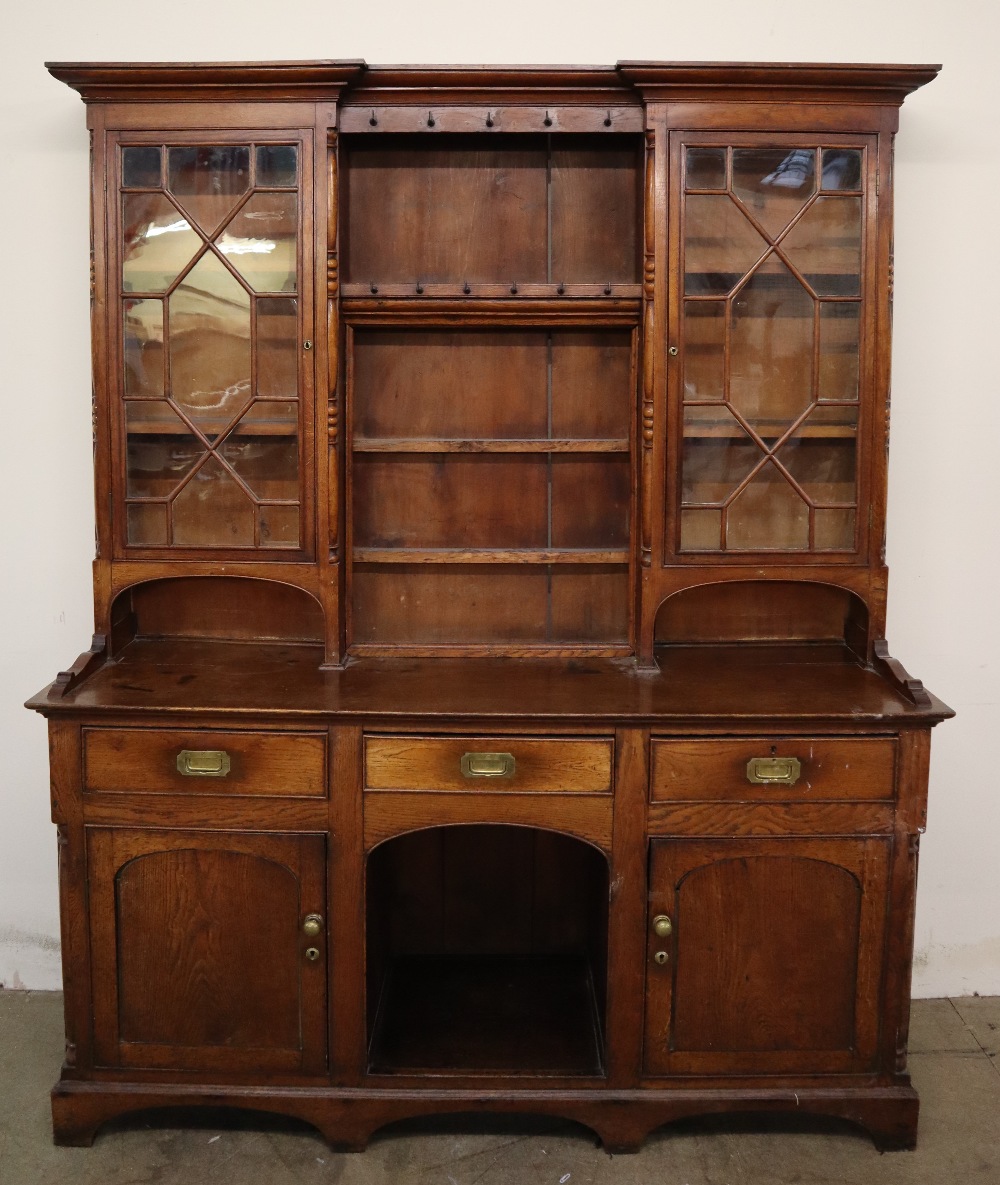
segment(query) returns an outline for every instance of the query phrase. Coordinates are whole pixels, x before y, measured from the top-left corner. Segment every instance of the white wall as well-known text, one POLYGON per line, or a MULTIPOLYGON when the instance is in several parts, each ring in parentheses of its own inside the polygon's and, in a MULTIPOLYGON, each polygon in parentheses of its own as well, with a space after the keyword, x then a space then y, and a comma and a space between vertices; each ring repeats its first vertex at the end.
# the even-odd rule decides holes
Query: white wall
POLYGON ((87 647, 92 626, 89 577, 93 524, 90 460, 86 131, 82 102, 43 71, 42 60, 232 60, 364 57, 370 62, 612 63, 617 59, 944 62, 943 75, 904 104, 897 154, 896 288, 889 559, 892 570, 889 637, 894 653, 960 714, 935 732, 929 832, 923 844, 915 980, 917 995, 1000 993, 1000 821, 991 760, 998 718, 997 529, 1000 416, 996 374, 1000 120, 1000 76, 994 67, 1000 8, 983 0, 843 0, 822 7, 803 0, 720 0, 682 5, 650 0, 369 0, 361 2, 182 0, 150 6, 116 0, 31 0, 7 11, 0 77, 2 233, 0 240, 0 367, 5 447, 0 472, 0 607, 5 625, 0 694, 0 985, 51 989, 59 986, 55 834, 48 821, 45 727, 19 705, 87 647))

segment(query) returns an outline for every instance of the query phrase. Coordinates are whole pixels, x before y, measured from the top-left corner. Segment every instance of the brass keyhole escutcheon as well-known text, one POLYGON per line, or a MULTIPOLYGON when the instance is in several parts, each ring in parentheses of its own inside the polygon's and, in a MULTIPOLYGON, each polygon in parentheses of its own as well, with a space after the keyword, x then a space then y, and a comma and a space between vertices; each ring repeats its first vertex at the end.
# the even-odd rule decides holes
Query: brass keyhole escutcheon
POLYGON ((305 950, 305 956, 308 961, 315 962, 319 960, 320 956, 320 952, 318 948, 314 947, 310 947, 305 950))
POLYGON ((667 951, 656 951, 653 956, 654 962, 658 965, 663 965, 667 963, 669 957, 667 951))
POLYGON ((656 936, 662 938, 669 937, 672 933, 672 923, 670 918, 666 915, 658 915, 653 920, 653 930, 656 936))
POLYGON ((323 929, 323 919, 319 914, 312 913, 307 915, 303 922, 302 929, 304 934, 309 937, 314 938, 320 935, 323 929))

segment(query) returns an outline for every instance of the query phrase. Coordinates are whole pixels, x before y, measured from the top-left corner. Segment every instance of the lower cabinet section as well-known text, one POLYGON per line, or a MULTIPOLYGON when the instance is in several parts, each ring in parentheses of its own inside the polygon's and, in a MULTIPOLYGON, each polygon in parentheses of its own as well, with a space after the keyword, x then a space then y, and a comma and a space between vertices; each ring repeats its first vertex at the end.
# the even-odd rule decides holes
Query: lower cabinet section
POLYGON ((94 1044, 97 1063, 110 1067, 164 1068, 198 1071, 279 1071, 320 1074, 326 1067, 327 987, 325 933, 326 839, 322 835, 90 828, 87 835, 93 979, 94 1044))
POLYGON ((645 1048, 645 1069, 649 1075, 860 1072, 873 1067, 877 1050, 890 837, 871 838, 655 839, 650 855, 645 1048))

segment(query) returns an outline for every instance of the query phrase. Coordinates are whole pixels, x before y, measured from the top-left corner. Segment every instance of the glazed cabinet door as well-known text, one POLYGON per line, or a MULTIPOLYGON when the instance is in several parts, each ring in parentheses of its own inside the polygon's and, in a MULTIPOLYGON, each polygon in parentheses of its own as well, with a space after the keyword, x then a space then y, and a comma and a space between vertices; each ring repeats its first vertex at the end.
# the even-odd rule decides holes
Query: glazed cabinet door
POLYGON ((876 1055, 890 838, 822 838, 653 840, 650 863, 645 1061, 648 1074, 751 1074, 861 1071, 872 1067, 876 1055))
POLYGON ((125 476, 115 487, 116 539, 125 556, 178 554, 262 551, 272 560, 298 558, 310 550, 311 452, 312 267, 310 206, 302 199, 311 192, 311 135, 294 131, 275 143, 275 132, 137 134, 111 146, 108 165, 115 178, 118 200, 110 210, 109 292, 117 311, 110 419, 115 440, 113 472, 125 476))
POLYGON ((771 136, 678 134, 672 146, 672 249, 680 278, 673 299, 670 351, 674 453, 669 469, 674 485, 667 498, 665 556, 696 562, 759 561, 759 552, 799 554, 810 560, 856 562, 867 541, 866 433, 873 358, 875 235, 875 140, 864 136, 777 135, 771 136))
POLYGON ((321 1073, 326 1065, 325 837, 317 835, 91 828, 88 837, 95 1046, 100 1065, 227 1071, 256 1070, 321 1073))

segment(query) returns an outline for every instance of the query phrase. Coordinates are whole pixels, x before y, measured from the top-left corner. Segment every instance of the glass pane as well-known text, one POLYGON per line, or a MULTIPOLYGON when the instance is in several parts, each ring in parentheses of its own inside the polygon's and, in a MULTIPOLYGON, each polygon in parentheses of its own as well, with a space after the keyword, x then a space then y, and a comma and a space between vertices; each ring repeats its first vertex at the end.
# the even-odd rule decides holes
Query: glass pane
POLYGON ((852 509, 817 509, 815 512, 814 545, 817 550, 853 550, 855 545, 855 524, 856 512, 852 509))
POLYGON ((250 323, 250 296, 215 255, 207 252, 169 298, 169 345, 172 397, 211 439, 233 420, 248 402, 251 394, 250 323))
POLYGON ((292 187, 296 185, 297 165, 297 148, 291 145, 263 145, 256 148, 256 185, 262 187, 292 187))
POLYGON ((262 505, 259 510, 260 520, 260 542, 262 547, 297 547, 299 542, 299 505, 262 505))
POLYGON ((190 261, 202 244, 202 240, 175 206, 163 194, 126 194, 123 199, 123 289, 128 292, 163 292, 190 261))
POLYGON ((291 299, 261 298, 256 301, 257 394, 264 397, 295 398, 298 392, 298 339, 297 302, 291 299))
POLYGON ((163 304, 161 300, 126 300, 123 305, 124 389, 127 396, 162 397, 164 392, 163 356, 163 304))
POLYGON ((128 401, 125 406, 127 442, 126 491, 128 497, 167 498, 205 453, 204 445, 192 435, 166 401, 128 401))
POLYGON ((206 547, 248 547, 254 544, 254 512, 252 503, 228 470, 214 457, 210 457, 174 500, 172 506, 174 543, 179 546, 206 547))
POLYGON ((258 401, 253 402, 242 418, 237 430, 241 434, 246 434, 258 436, 287 436, 296 434, 298 426, 298 403, 294 401, 258 401))
POLYGON ((859 391, 860 305, 852 303, 824 303, 820 304, 820 343, 818 396, 820 400, 857 400, 859 391))
POLYGON ((822 168, 821 189, 826 190, 861 190, 862 151, 858 149, 836 149, 828 148, 822 150, 822 168))
POLYGON ((727 547, 731 550, 770 549, 803 549, 809 546, 809 512, 806 504, 787 481, 771 463, 767 463, 735 499, 729 508, 727 530, 727 547))
POLYGON ((689 399, 724 399, 725 303, 720 301, 686 301, 684 307, 684 398, 689 399))
POLYGON ((135 187, 152 188, 161 186, 161 151, 158 146, 122 148, 122 182, 124 187, 135 187))
POLYGON ((722 148, 688 148, 686 155, 686 187, 690 190, 726 190, 726 150, 722 148))
POLYGON ((759 448, 744 436, 719 439, 704 435, 688 435, 686 426, 683 452, 682 501, 684 505, 722 505, 762 459, 762 454, 759 448))
POLYGON ((767 270, 758 271, 736 295, 733 302, 730 372, 730 401, 764 438, 775 438, 806 409, 812 400, 814 301, 786 267, 775 258, 768 262, 767 270))
POLYGON ((858 296, 860 292, 862 207, 861 197, 819 197, 784 240, 782 246, 789 259, 802 273, 819 296, 858 296))
POLYGON ((814 504, 853 503, 856 496, 855 471, 856 447, 853 430, 848 428, 840 429, 842 434, 836 437, 806 435, 811 429, 805 428, 788 442, 775 454, 814 504))
POLYGON ((163 504, 129 504, 127 508, 127 544, 138 546, 162 546, 167 544, 167 506, 163 504))
POLYGON ((298 494, 298 450, 296 437, 290 436, 262 436, 253 431, 254 425, 249 425, 250 431, 244 434, 242 422, 219 448, 219 454, 234 470, 257 498, 272 499, 295 499, 298 494))
POLYGON ((775 238, 785 228, 815 190, 816 154, 814 149, 736 148, 733 152, 733 191, 746 205, 768 233, 775 238))
POLYGON ((258 292, 294 291, 296 287, 296 249, 297 193, 255 193, 219 238, 219 249, 258 292))
POLYGON ((183 207, 207 234, 211 234, 234 207, 239 196, 247 191, 249 184, 249 148, 245 146, 199 146, 195 147, 173 147, 168 150, 168 187, 183 207))
POLYGON ((722 511, 710 509, 686 510, 681 511, 681 526, 680 551, 697 550, 710 550, 717 551, 721 549, 721 533, 722 511))
POLYGON ((713 196, 691 196, 685 201, 685 293, 689 295, 718 295, 728 293, 765 252, 768 246, 733 201, 726 195, 713 196))

